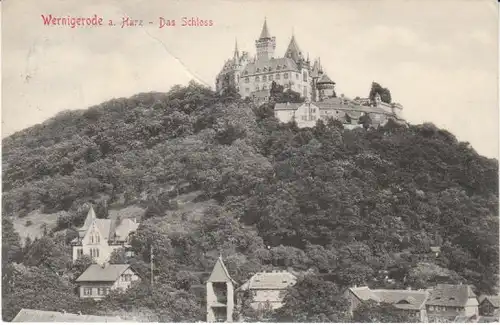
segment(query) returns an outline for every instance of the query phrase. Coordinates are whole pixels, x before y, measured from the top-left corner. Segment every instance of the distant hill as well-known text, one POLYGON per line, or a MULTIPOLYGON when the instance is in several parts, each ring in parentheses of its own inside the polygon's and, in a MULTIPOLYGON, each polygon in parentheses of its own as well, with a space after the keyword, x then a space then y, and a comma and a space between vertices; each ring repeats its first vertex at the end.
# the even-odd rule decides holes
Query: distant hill
MULTIPOLYGON (((230 94, 221 96, 192 82, 188 87, 176 86, 167 93, 143 93, 127 99, 115 99, 81 111, 66 111, 43 123, 14 134, 3 141, 3 218, 14 218, 14 228, 4 228, 4 250, 15 250, 13 230, 23 231, 27 220, 37 225, 47 222, 58 230, 79 226, 83 221, 86 203, 93 202, 101 218, 133 208, 127 217, 141 218, 141 225, 134 239, 135 265, 147 271, 149 245, 157 246, 156 275, 158 283, 176 291, 171 297, 202 283, 197 274, 209 271, 221 251, 227 259, 227 266, 237 281, 243 281, 253 272, 272 267, 306 270, 311 269, 342 286, 367 283, 374 286, 427 287, 436 281, 469 282, 480 292, 495 292, 498 267, 498 161, 480 156, 466 143, 458 142, 452 134, 431 124, 403 126, 389 122, 384 128, 345 130, 337 121, 319 122, 315 128, 299 129, 293 124, 280 124, 273 116, 272 103, 257 107, 230 94), (394 281, 387 283, 378 275, 387 270, 394 281), (438 258, 430 252, 430 246, 442 247, 438 258), (431 266, 419 273, 421 263, 431 266)), ((196 320, 199 315, 192 311, 191 298, 182 296, 186 299, 185 309, 165 308, 184 315, 162 314, 161 321, 196 320)), ((6 263, 16 261, 40 268, 45 266, 32 257, 29 247, 20 255, 10 254, 6 263)), ((100 305, 107 310, 116 309, 116 303, 125 297, 114 297, 100 305)), ((151 307, 138 297, 135 303, 147 309, 151 307)))

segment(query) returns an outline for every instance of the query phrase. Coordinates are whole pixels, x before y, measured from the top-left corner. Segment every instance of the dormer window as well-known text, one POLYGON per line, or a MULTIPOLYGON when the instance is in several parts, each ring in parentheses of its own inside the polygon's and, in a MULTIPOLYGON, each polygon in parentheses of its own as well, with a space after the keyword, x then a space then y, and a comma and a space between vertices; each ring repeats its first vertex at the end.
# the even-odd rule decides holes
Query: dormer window
POLYGON ((256 72, 260 72, 260 68, 258 68, 257 67, 256 72))

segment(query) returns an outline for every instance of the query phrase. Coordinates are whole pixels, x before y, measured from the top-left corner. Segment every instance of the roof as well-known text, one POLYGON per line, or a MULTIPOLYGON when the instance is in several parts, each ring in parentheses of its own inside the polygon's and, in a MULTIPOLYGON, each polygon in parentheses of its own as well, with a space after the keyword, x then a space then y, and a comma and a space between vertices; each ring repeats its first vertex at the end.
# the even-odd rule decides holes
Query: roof
POLYGON ((317 82, 317 84, 335 84, 335 82, 330 79, 326 73, 324 73, 319 79, 317 82))
POLYGON ((272 71, 277 73, 280 72, 293 70, 291 71, 298 71, 296 63, 290 58, 280 58, 262 59, 256 60, 247 64, 243 70, 242 76, 247 77, 245 76, 263 73, 268 73, 272 71), (245 71, 249 73, 245 75, 245 71), (278 66, 281 68, 278 70, 278 66), (256 71, 259 69, 259 72, 256 71), (264 72, 264 68, 266 69, 264 72))
POLYGON ((358 287, 348 289, 357 297, 363 301, 373 300, 377 302, 383 302, 391 304, 400 309, 405 309, 418 310, 422 308, 427 298, 428 294, 426 291, 404 290, 376 289, 373 290, 366 286, 364 287, 358 287))
POLYGON ((265 272, 257 273, 254 275, 237 290, 244 290, 242 291, 251 290, 267 289, 280 290, 285 289, 290 286, 295 284, 297 279, 294 275, 287 271, 278 271, 276 272, 265 272))
POLYGON ((90 208, 88 212, 83 226, 78 229, 79 234, 80 233, 84 233, 88 230, 91 225, 93 221, 97 219, 95 212, 92 205, 90 205, 90 208))
POLYGON ((481 304, 484 300, 488 300, 495 308, 499 308, 500 306, 500 296, 495 296, 481 295, 478 299, 479 303, 481 304))
POLYGON ((223 262, 222 257, 219 257, 213 269, 207 282, 227 282, 231 281, 235 283, 235 282, 230 276, 223 262))
POLYGON ((275 110, 296 110, 305 103, 276 103, 274 109, 275 110))
POLYGON ((134 231, 136 231, 139 226, 139 223, 137 223, 133 220, 132 220, 128 218, 123 220, 122 220, 114 230, 112 235, 114 239, 121 241, 125 241, 130 233, 134 231))
POLYGON ((299 62, 298 61, 302 55, 302 53, 295 39, 295 36, 292 35, 292 37, 285 53, 285 56, 290 56, 295 62, 299 62))
POLYGON ((95 219, 95 224, 100 233, 105 241, 109 240, 109 236, 111 227, 111 221, 113 220, 107 219, 95 219))
POLYGON ((115 282, 119 277, 122 273, 129 269, 130 265, 126 264, 107 264, 104 266, 96 264, 91 264, 85 271, 75 282, 115 282))
POLYGON ((15 317, 11 322, 102 322, 127 322, 127 320, 124 320, 119 317, 115 316, 105 316, 83 315, 78 314, 64 313, 53 311, 48 311, 28 309, 22 309, 15 317))
POLYGON ((459 285, 443 284, 439 284, 431 290, 430 295, 425 305, 450 306, 463 307, 467 305, 469 298, 477 298, 469 285, 459 285))
POLYGON ((268 30, 267 24, 267 20, 265 19, 263 27, 261 32, 259 40, 260 39, 262 39, 271 38, 270 34, 268 30))
POLYGON ((498 323, 500 320, 500 318, 497 316, 479 316, 477 322, 478 323, 498 323))
POLYGON ((344 110, 352 112, 362 112, 366 113, 389 114, 379 107, 372 107, 357 105, 351 102, 346 101, 345 100, 343 104, 341 98, 328 98, 327 100, 312 103, 320 109, 325 110, 344 110))

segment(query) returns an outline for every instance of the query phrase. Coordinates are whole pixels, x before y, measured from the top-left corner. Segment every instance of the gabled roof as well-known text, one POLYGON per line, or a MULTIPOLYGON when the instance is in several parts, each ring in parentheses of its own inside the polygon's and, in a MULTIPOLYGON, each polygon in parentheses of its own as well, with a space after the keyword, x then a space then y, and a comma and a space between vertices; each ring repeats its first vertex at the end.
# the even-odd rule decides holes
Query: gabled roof
POLYGON ((222 257, 219 257, 213 269, 207 282, 231 282, 236 283, 230 276, 223 262, 222 257))
POLYGON ((81 228, 78 229, 79 232, 86 232, 89 228, 94 220, 97 219, 95 212, 92 205, 90 205, 90 208, 87 214, 84 224, 81 228))
POLYGON ((115 316, 105 316, 83 315, 78 314, 64 313, 53 311, 48 311, 28 309, 22 309, 15 317, 11 322, 99 322, 103 323, 112 322, 130 322, 115 316))
POLYGON ((276 103, 274 109, 275 110, 296 110, 305 103, 276 103))
POLYGON ((268 289, 277 290, 281 290, 293 285, 296 283, 296 276, 286 271, 279 272, 265 272, 257 273, 254 275, 238 289, 243 291, 250 290, 268 289))
POLYGON ((484 300, 488 300, 491 304, 493 306, 496 308, 500 308, 500 296, 493 296, 485 295, 481 295, 478 299, 478 300, 480 304, 483 303, 484 300))
POLYGON ((429 293, 425 291, 405 290, 375 289, 373 290, 366 286, 364 287, 358 287, 349 289, 357 298, 363 301, 373 300, 377 302, 383 302, 391 304, 400 309, 413 310, 417 310, 422 309, 429 293))
POLYGON ((85 271, 75 282, 115 282, 126 270, 130 268, 130 265, 126 264, 107 264, 103 266, 96 264, 92 264, 85 271))
POLYGON ((286 58, 281 58, 261 59, 254 62, 248 63, 243 70, 242 77, 250 76, 254 74, 264 73, 263 74, 286 72, 291 70, 294 71, 298 71, 296 63, 292 59, 284 57, 286 58), (279 65, 280 69, 277 69, 279 65), (263 71, 265 67, 266 71, 263 71))
POLYGON ((474 293, 469 285, 438 284, 430 293, 429 299, 427 300, 426 305, 446 306, 450 306, 463 307, 467 305, 469 298, 475 298, 477 302, 477 297, 474 293))
POLYGON ((264 23, 259 39, 262 39, 271 38, 270 34, 268 30, 267 23, 267 19, 265 19, 264 23))

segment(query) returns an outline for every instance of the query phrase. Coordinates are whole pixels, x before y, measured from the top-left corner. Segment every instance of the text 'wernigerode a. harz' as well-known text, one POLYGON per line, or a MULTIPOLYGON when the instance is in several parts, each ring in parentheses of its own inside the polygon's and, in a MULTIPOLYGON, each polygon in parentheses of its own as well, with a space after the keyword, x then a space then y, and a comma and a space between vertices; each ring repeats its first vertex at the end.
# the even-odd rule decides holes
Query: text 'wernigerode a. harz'
POLYGON ((138 19, 134 17, 125 16, 118 19, 107 19, 98 15, 89 16, 87 17, 66 15, 68 16, 57 16, 50 14, 43 15, 42 13, 41 18, 44 26, 57 27, 79 28, 100 27, 107 27, 130 28, 136 27, 151 26, 159 28, 188 27, 211 27, 215 25, 214 20, 197 17, 189 17, 171 18, 159 17, 153 20, 138 19))

